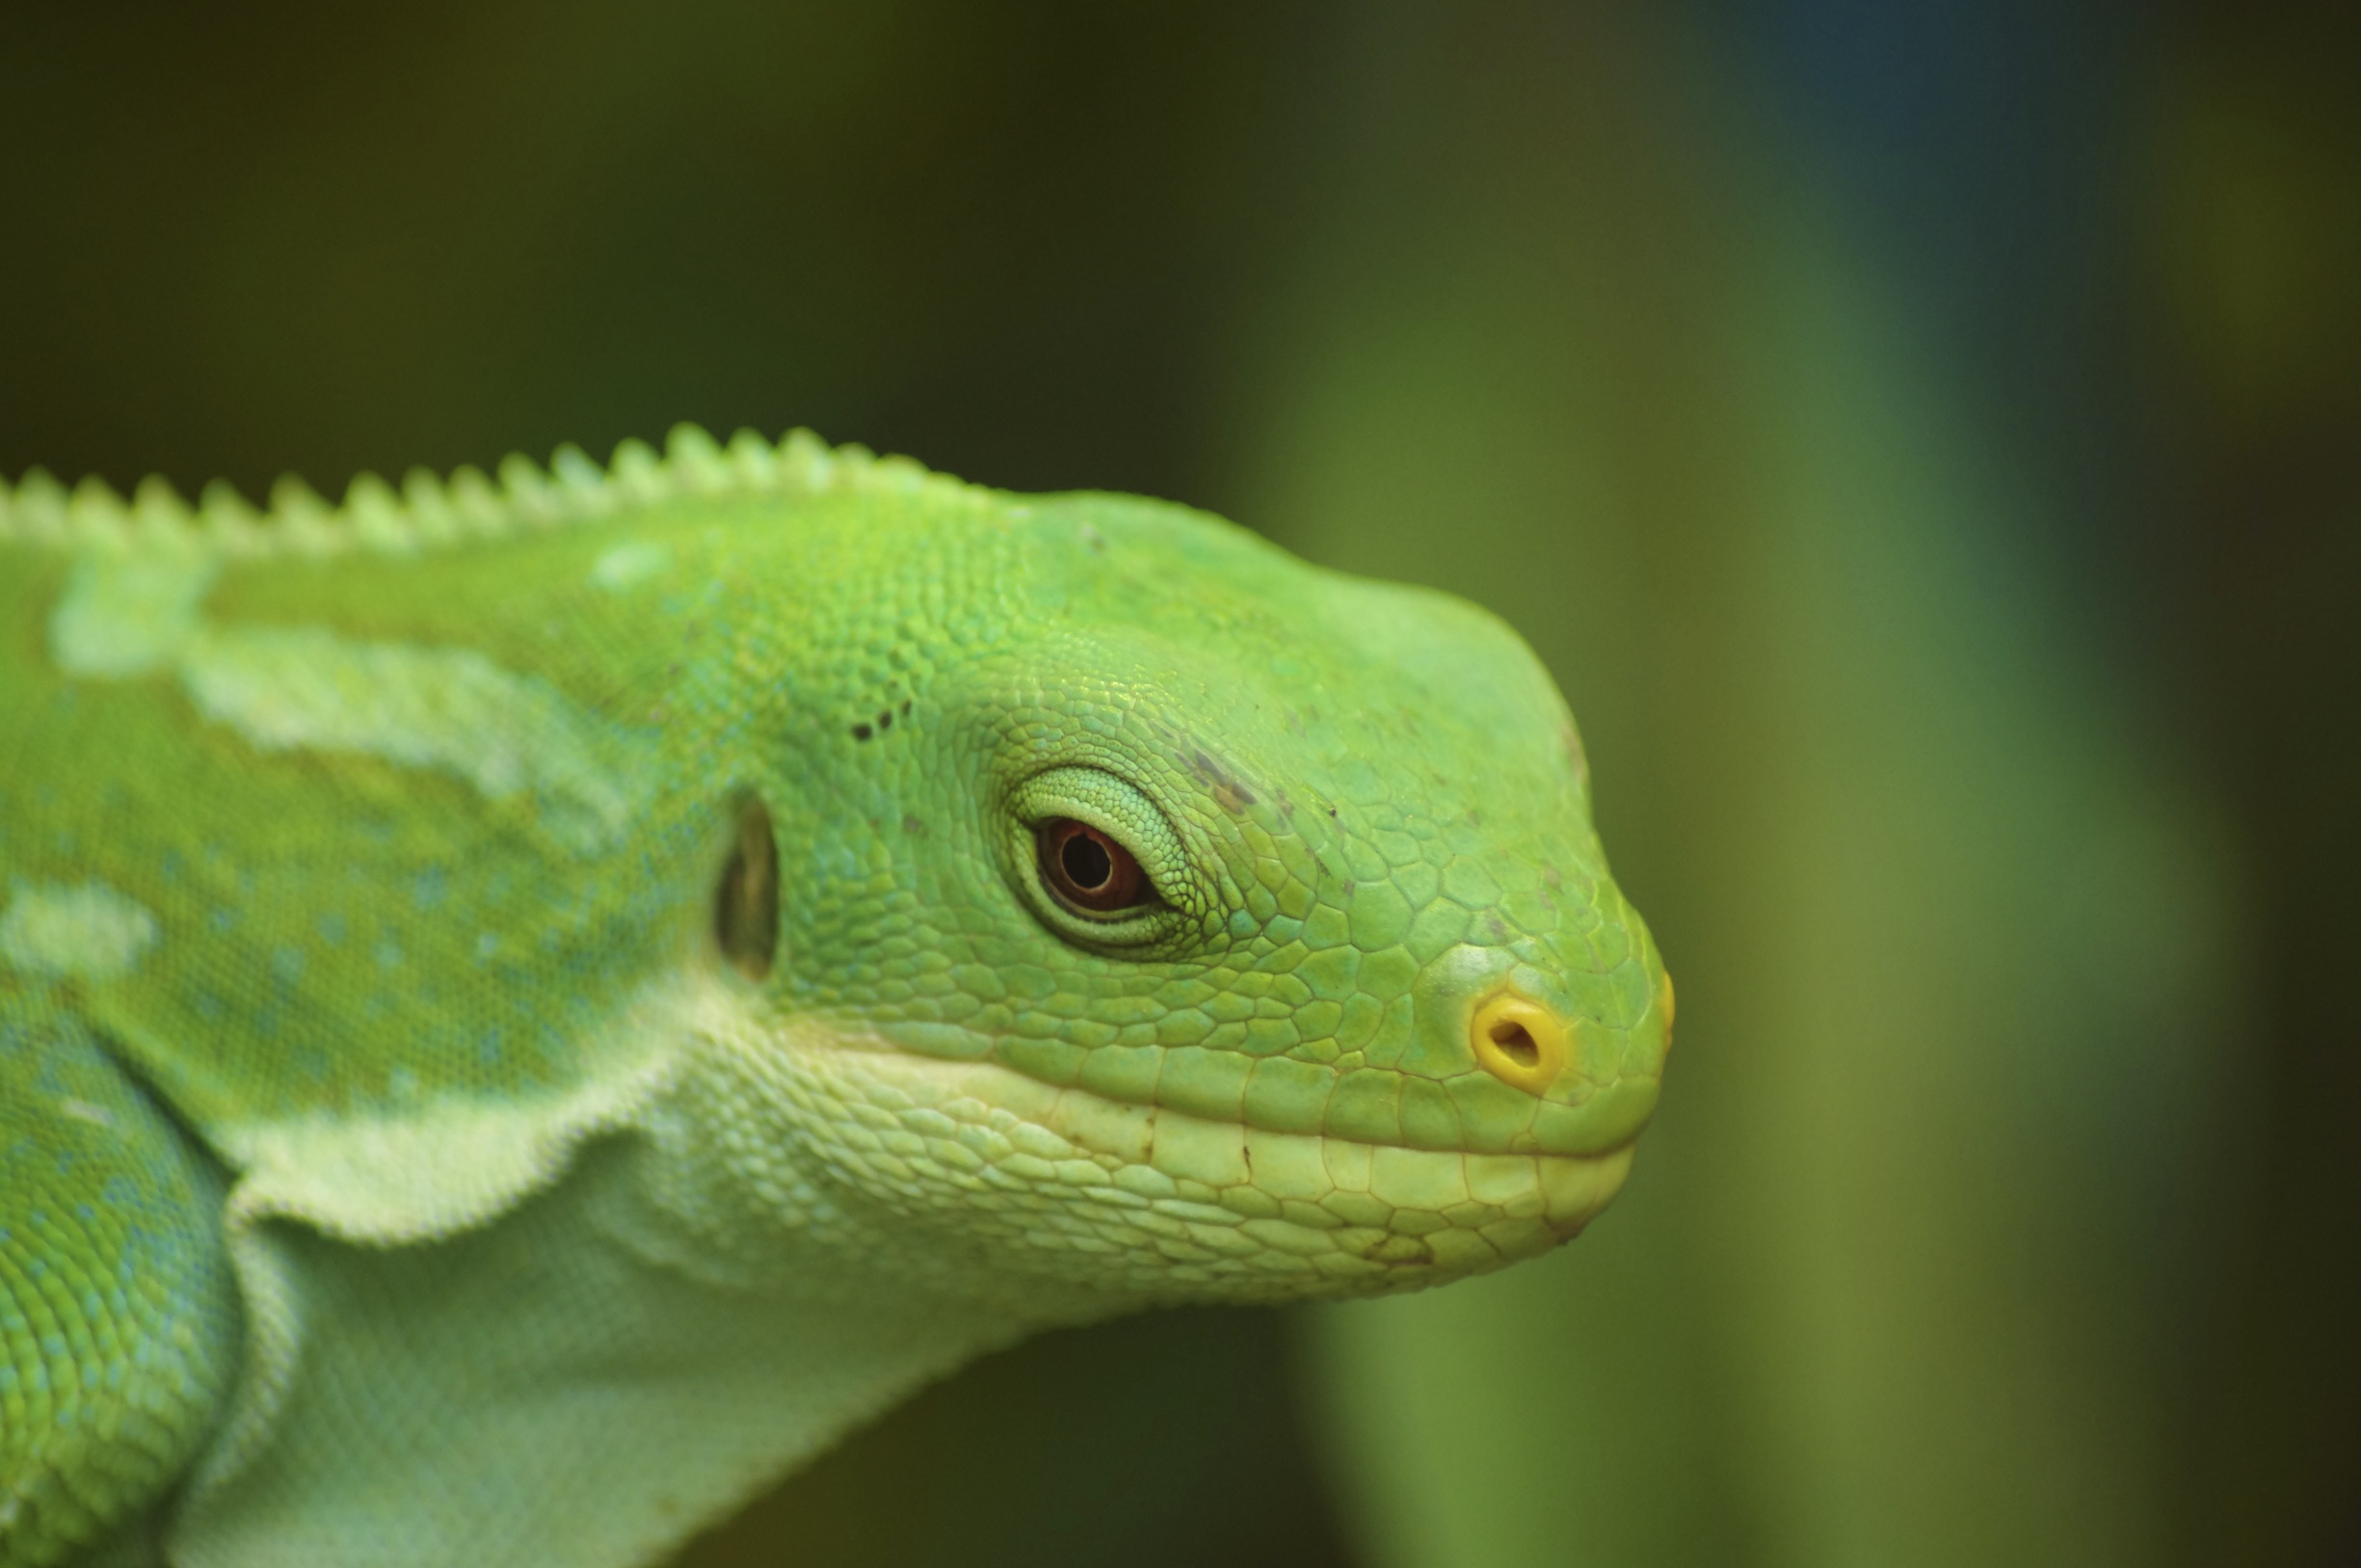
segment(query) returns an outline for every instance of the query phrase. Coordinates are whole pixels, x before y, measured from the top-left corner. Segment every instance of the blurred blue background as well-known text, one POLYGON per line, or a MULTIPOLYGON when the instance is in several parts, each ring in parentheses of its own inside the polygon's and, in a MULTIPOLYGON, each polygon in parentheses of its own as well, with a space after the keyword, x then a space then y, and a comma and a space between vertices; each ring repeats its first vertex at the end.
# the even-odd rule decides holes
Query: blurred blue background
POLYGON ((2361 1051, 2352 998, 2361 879, 2361 54, 2350 6, 1756 0, 1663 5, 841 5, 433 0, 401 8, 12 6, 0 46, 0 469, 239 484, 454 465, 705 425, 813 428, 1009 488, 1138 490, 1211 507, 1325 563, 1450 587, 1505 614, 1553 667, 1587 732, 1606 844, 1681 980, 1682 1044, 1630 1189, 1585 1239, 1541 1262, 1427 1296, 1294 1314, 1172 1313, 1048 1338, 980 1365, 868 1431, 693 1549, 691 1564, 1445 1565, 2361 1562, 2361 1051))

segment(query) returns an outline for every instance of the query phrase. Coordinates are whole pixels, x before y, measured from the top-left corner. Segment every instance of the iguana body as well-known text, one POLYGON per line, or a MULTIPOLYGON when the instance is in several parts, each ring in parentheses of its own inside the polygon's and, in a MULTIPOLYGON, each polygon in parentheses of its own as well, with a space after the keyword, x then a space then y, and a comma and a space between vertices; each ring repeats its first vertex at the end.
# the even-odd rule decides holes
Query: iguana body
POLYGON ((1536 1253, 1572 1235, 1613 1194, 1657 1093, 1672 997, 1647 934, 1605 872, 1576 732, 1548 678, 1512 633, 1456 600, 1321 572, 1214 518, 1126 497, 1012 497, 809 440, 713 442, 684 430, 664 459, 633 442, 604 473, 583 460, 355 489, 340 513, 293 489, 262 518, 219 492, 194 516, 152 481, 131 504, 30 479, 0 505, 0 1565, 154 1556, 180 1564, 643 1563, 920 1381, 1026 1331, 1169 1300, 1264 1301, 1415 1288, 1536 1253))

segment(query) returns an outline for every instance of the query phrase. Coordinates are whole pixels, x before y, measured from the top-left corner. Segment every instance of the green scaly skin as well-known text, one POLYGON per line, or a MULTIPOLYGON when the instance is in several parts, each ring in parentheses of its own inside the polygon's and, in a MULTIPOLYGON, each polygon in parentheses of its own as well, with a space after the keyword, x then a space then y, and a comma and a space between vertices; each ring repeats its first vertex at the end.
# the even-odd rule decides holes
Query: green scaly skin
POLYGON ((1531 653, 1495 619, 1450 598, 1320 571, 1218 518, 1124 496, 1010 496, 796 436, 719 445, 684 428, 664 456, 627 442, 605 471, 567 449, 551 467, 357 483, 340 511, 289 485, 263 518, 217 489, 194 514, 152 480, 131 501, 30 476, 0 501, 0 1565, 121 1558, 191 1565, 647 1562, 922 1381, 1025 1332, 1169 1301, 1271 1302, 1416 1289, 1536 1254, 1572 1236, 1613 1195, 1658 1093, 1672 997, 1647 932, 1606 873, 1573 721, 1531 653), (1111 917, 1071 907, 1044 884, 1034 829, 1060 817, 1091 824, 1135 854, 1156 896, 1111 917), (1481 1008, 1533 1021, 1517 1060, 1485 1053, 1481 1008))

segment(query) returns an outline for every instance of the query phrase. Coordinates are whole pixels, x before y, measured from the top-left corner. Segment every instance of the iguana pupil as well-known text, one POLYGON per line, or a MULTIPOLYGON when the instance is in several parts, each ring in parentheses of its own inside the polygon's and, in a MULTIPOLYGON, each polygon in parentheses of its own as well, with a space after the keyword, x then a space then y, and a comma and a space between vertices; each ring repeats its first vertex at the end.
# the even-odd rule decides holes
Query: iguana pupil
POLYGON ((1113 875, 1113 862, 1103 848, 1085 837, 1077 835, 1068 839, 1062 854, 1063 863, 1070 877, 1080 889, 1091 891, 1101 891, 1113 875))

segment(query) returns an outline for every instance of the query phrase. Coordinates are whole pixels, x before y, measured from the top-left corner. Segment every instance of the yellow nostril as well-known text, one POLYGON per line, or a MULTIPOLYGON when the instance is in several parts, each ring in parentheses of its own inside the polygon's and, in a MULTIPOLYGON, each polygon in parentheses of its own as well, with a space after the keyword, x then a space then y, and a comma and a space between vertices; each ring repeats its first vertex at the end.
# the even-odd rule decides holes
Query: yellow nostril
POLYGON ((1495 996, 1476 1009, 1471 1023, 1471 1046, 1479 1065, 1512 1086, 1536 1095, 1544 1093, 1563 1070, 1567 1057, 1567 1029, 1554 1013, 1511 992, 1495 996))

